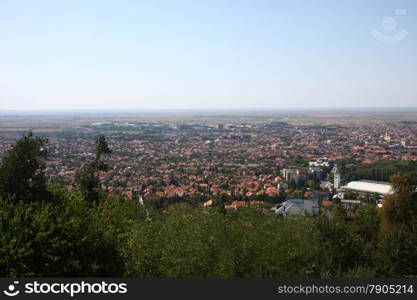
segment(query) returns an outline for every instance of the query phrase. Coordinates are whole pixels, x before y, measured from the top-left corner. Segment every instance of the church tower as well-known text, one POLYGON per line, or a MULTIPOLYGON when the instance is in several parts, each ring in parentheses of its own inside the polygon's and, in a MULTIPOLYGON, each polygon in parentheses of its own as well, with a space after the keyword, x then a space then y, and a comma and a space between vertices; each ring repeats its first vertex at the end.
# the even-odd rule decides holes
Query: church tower
POLYGON ((334 173, 334 189, 336 190, 340 190, 341 184, 341 175, 336 165, 336 169, 334 173))

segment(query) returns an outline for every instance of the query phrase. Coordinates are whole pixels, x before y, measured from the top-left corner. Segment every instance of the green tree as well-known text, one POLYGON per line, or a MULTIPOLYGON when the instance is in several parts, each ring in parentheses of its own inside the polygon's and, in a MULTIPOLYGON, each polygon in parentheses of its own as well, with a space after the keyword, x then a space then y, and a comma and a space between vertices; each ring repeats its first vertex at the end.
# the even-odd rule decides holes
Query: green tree
POLYGON ((384 197, 381 212, 381 236, 378 247, 377 260, 377 267, 379 272, 384 276, 396 276, 400 277, 417 275, 417 194, 412 184, 412 178, 408 175, 394 175, 391 179, 393 193, 384 197))
POLYGON ((375 204, 365 204, 358 207, 352 217, 351 230, 356 236, 362 245, 362 254, 360 259, 358 263, 367 270, 374 269, 375 253, 377 249, 379 238, 380 215, 375 204))
POLYGON ((19 200, 35 202, 49 199, 49 195, 46 189, 46 179, 45 175, 46 161, 48 155, 47 144, 47 139, 36 137, 30 132, 16 142, 4 155, 0 169, 0 195, 4 198, 8 198, 9 195, 14 197, 14 199, 19 200))
POLYGON ((14 201, 0 197, 0 277, 87 276, 121 276, 123 272, 123 265, 112 239, 108 235, 105 225, 98 216, 96 209, 88 206, 85 200, 77 194, 65 192, 62 188, 50 187, 50 191, 54 201, 44 202, 34 202, 14 201))
POLYGON ((75 179, 77 185, 81 193, 88 202, 92 203, 98 201, 99 197, 100 190, 100 186, 99 171, 108 171, 108 166, 105 162, 104 159, 110 155, 111 151, 109 148, 104 135, 99 135, 95 141, 96 151, 95 149, 96 155, 95 159, 91 162, 84 164, 81 168, 76 174, 75 179))
POLYGON ((107 156, 111 154, 113 152, 109 149, 105 136, 101 134, 102 135, 97 136, 95 141, 96 149, 96 160, 100 160, 103 156, 107 156))
POLYGON ((384 197, 383 199, 382 214, 382 221, 383 231, 388 232, 394 232, 402 229, 413 230, 417 224, 417 194, 413 186, 411 176, 407 175, 398 175, 400 174, 392 176, 391 182, 393 193, 384 197))

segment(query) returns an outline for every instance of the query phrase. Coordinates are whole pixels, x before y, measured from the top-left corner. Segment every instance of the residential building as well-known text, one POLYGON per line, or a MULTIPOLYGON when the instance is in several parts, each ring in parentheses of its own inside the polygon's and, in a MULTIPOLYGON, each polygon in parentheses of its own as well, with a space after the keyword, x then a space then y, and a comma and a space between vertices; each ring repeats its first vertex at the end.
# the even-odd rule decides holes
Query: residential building
POLYGON ((303 199, 290 199, 281 203, 276 206, 275 211, 277 215, 281 215, 285 217, 289 216, 309 214, 310 215, 318 215, 320 211, 319 210, 319 206, 317 200, 303 199))

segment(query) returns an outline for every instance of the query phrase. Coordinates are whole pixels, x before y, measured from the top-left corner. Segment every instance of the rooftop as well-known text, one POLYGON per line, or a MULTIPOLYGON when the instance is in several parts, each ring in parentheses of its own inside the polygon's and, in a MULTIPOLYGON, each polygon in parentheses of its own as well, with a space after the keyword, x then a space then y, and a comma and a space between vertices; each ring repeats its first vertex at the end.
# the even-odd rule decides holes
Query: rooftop
POLYGON ((304 199, 290 199, 290 202, 295 203, 304 203, 304 199))

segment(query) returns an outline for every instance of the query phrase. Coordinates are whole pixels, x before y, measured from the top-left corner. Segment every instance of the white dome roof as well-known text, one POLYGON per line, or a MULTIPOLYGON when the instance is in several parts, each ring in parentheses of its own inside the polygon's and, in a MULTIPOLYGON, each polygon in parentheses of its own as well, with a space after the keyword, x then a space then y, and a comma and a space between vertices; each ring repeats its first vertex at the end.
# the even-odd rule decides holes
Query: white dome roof
POLYGON ((348 183, 348 185, 343 187, 343 188, 362 192, 374 193, 383 194, 383 195, 392 193, 392 188, 390 184, 388 183, 381 182, 363 181, 353 181, 348 183))

